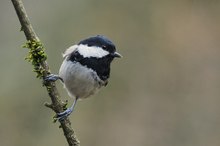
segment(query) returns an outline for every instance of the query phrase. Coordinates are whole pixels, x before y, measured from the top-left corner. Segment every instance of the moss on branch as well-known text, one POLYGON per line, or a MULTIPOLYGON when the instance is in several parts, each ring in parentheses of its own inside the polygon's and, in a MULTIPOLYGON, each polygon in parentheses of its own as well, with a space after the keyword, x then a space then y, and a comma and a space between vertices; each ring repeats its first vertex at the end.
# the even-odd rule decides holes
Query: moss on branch
POLYGON ((36 77, 41 79, 44 75, 46 71, 46 74, 50 74, 49 73, 46 69, 42 67, 42 62, 46 61, 47 57, 46 53, 44 52, 45 50, 45 48, 44 48, 42 43, 40 41, 34 40, 32 41, 28 40, 24 46, 23 44, 23 48, 28 48, 28 54, 25 58, 25 60, 26 60, 32 64, 34 68, 33 71, 36 72, 37 76, 36 77))

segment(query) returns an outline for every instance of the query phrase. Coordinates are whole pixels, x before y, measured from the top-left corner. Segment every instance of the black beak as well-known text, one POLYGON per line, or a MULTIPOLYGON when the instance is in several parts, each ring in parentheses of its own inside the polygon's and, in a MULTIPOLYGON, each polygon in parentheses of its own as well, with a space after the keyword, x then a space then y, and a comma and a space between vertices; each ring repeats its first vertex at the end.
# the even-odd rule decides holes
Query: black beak
POLYGON ((122 55, 117 52, 114 52, 112 55, 113 57, 122 58, 122 55))

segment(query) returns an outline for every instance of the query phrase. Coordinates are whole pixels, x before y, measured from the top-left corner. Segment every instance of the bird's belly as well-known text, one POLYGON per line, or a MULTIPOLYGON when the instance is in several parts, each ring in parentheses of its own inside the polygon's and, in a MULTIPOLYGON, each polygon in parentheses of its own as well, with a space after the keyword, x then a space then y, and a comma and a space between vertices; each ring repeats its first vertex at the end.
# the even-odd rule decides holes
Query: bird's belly
POLYGON ((64 80, 64 85, 68 92, 71 97, 84 98, 86 98, 98 92, 101 87, 99 80, 100 80, 96 73, 91 69, 89 69, 84 66, 82 66, 78 63, 74 63, 70 61, 67 61, 61 65, 60 74, 59 72, 60 77, 64 80))
POLYGON ((83 79, 75 79, 71 81, 66 81, 66 82, 64 81, 65 88, 66 88, 70 96, 72 96, 80 98, 86 98, 98 92, 100 88, 100 86, 93 81, 86 81, 83 79))

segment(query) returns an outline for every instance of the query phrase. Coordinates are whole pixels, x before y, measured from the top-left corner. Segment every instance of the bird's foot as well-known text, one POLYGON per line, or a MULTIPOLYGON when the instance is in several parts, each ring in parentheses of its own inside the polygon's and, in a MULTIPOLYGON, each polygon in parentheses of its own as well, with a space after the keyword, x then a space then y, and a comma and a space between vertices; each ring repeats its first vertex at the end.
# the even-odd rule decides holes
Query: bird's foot
POLYGON ((58 80, 58 79, 62 81, 63 83, 63 79, 57 75, 53 74, 51 74, 47 76, 44 78, 44 81, 48 82, 49 81, 54 82, 58 80))
POLYGON ((55 119, 60 121, 65 120, 63 119, 67 117, 72 113, 73 109, 71 108, 67 108, 64 112, 58 113, 57 114, 55 118, 55 119))
POLYGON ((76 98, 73 103, 71 107, 66 109, 64 112, 58 113, 57 114, 55 118, 54 119, 55 123, 56 121, 57 120, 62 121, 63 120, 70 115, 73 111, 76 104, 78 98, 76 98))

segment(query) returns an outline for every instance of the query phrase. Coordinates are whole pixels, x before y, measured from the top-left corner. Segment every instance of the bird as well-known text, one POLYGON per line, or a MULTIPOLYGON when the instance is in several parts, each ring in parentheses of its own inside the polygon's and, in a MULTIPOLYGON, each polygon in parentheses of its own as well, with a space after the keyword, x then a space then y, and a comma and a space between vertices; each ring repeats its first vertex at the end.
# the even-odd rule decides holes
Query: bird
POLYGON ((64 85, 65 90, 66 89, 69 96, 75 99, 71 107, 66 109, 65 111, 57 114, 57 119, 60 121, 71 114, 75 106, 78 99, 84 99, 89 97, 95 94, 99 91, 101 87, 105 87, 108 83, 110 76, 110 68, 112 61, 116 58, 120 58, 123 56, 116 51, 116 47, 112 41, 103 35, 95 35, 97 36, 92 36, 85 39, 81 41, 77 44, 70 47, 62 54, 64 59, 60 67, 58 75, 52 74, 48 75, 45 79, 45 81, 50 81, 54 82, 59 79, 64 85))

